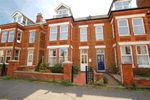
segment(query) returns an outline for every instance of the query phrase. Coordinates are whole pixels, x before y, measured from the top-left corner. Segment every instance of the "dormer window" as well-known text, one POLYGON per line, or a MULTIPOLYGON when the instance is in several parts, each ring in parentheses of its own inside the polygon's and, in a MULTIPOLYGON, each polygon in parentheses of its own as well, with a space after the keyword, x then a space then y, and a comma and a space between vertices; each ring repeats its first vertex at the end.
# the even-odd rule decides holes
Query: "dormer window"
POLYGON ((66 9, 62 10, 61 10, 56 13, 59 15, 61 15, 68 14, 68 10, 66 9))
POLYGON ((115 5, 115 10, 127 9, 130 8, 130 1, 119 1, 115 2, 114 7, 115 5))

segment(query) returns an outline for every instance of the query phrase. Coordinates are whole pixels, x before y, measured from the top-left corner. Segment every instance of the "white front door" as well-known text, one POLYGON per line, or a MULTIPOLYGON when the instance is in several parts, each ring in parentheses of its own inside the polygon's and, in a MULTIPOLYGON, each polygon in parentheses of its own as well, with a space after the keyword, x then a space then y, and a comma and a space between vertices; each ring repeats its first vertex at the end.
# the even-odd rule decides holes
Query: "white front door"
POLYGON ((32 65, 33 59, 33 50, 28 50, 28 58, 27 65, 30 66, 32 65))
POLYGON ((88 55, 86 54, 81 54, 81 71, 86 71, 85 66, 88 66, 88 55))

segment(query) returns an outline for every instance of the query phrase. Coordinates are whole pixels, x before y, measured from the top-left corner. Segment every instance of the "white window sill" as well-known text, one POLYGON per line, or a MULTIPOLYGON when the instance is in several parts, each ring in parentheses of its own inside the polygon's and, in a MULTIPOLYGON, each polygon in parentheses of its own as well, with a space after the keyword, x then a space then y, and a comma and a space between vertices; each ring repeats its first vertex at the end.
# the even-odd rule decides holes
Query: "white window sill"
POLYGON ((21 43, 22 42, 17 40, 17 43, 21 43))
POLYGON ((48 40, 51 41, 58 41, 56 40, 48 40))
POLYGON ((138 68, 150 68, 150 65, 138 65, 138 68))
POLYGON ((5 63, 5 65, 9 65, 9 63, 5 63))
POLYGON ((133 34, 136 35, 148 35, 146 33, 144 34, 133 34))
POLYGON ((79 41, 82 42, 88 42, 86 41, 79 41))
POLYGON ((98 41, 104 41, 104 39, 102 40, 95 40, 98 41))
POLYGON ((3 43, 7 43, 5 42, 0 42, 3 43))
POLYGON ((67 39, 58 39, 61 40, 69 40, 67 39))
POLYGON ((35 43, 33 42, 28 42, 31 43, 35 43))
POLYGON ((130 35, 118 35, 121 36, 132 36, 130 35))

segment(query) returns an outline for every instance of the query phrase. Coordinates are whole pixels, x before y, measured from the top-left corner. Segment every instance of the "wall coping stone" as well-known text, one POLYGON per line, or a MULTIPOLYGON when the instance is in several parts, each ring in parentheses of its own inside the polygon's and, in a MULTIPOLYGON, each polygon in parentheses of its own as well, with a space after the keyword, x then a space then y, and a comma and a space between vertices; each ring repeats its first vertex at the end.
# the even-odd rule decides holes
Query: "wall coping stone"
POLYGON ((36 72, 23 71, 14 71, 12 72, 19 73, 26 73, 37 74, 41 74, 54 75, 65 75, 61 73, 48 73, 36 72))
POLYGON ((120 64, 134 64, 131 62, 120 62, 120 64))
POLYGON ((68 63, 68 64, 72 64, 74 62, 69 61, 65 61, 64 63, 63 61, 63 64, 68 63))
POLYGON ((17 60, 8 60, 8 62, 20 62, 17 60))

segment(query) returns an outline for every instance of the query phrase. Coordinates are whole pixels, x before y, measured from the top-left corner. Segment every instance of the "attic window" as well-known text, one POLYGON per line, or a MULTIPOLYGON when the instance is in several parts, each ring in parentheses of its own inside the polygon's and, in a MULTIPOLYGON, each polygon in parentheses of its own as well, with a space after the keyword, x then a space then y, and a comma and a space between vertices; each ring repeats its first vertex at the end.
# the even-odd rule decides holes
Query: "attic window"
POLYGON ((115 2, 115 9, 117 10, 126 9, 130 8, 129 3, 130 5, 130 1, 118 1, 120 2, 115 2))
POLYGON ((62 10, 60 10, 56 13, 59 15, 61 15, 68 14, 68 10, 66 9, 62 10))

